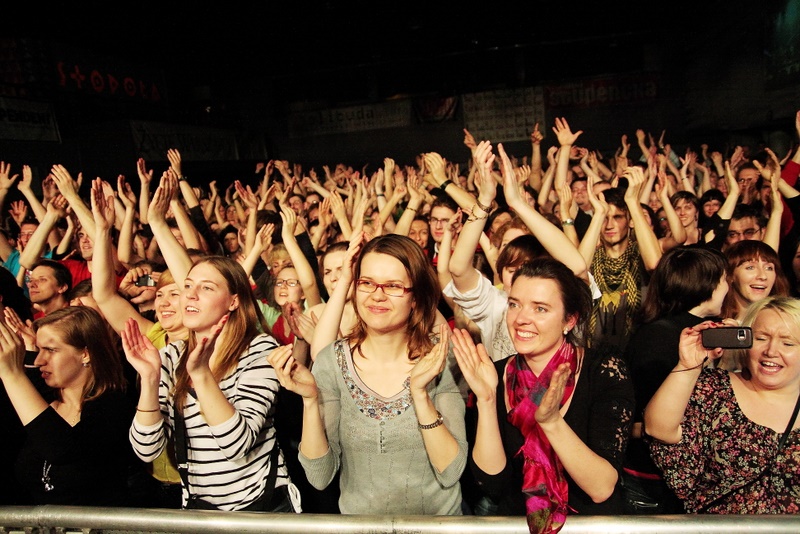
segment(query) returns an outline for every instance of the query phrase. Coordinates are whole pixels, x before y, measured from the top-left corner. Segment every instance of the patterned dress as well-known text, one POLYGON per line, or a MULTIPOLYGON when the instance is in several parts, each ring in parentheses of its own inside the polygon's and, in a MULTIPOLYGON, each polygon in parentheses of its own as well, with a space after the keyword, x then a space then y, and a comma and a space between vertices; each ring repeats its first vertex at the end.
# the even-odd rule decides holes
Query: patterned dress
POLYGON ((683 501, 688 513, 765 514, 795 514, 800 512, 800 431, 793 430, 782 451, 776 452, 781 433, 755 423, 747 418, 740 408, 734 394, 728 373, 718 369, 705 369, 699 378, 687 408, 682 425, 682 438, 679 443, 670 445, 653 440, 651 450, 655 462, 663 471, 666 482, 683 501))

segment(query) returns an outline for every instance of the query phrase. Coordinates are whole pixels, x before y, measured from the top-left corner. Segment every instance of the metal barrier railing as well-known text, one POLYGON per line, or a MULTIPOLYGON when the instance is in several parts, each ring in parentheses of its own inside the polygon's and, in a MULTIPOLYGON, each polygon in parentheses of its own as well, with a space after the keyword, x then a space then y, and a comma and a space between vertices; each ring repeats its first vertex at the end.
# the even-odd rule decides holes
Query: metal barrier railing
MULTIPOLYGON (((194 534, 245 534, 249 533, 292 534, 443 534, 447 533, 472 534, 529 534, 524 517, 476 516, 368 516, 312 514, 273 514, 245 512, 189 511, 181 510, 47 506, 34 507, 0 507, 0 534, 19 531, 33 534, 45 532, 123 532, 194 534)), ((598 534, 603 533, 628 534, 680 534, 703 533, 736 534, 800 534, 800 515, 665 515, 661 516, 569 516, 563 530, 563 534, 598 534)))

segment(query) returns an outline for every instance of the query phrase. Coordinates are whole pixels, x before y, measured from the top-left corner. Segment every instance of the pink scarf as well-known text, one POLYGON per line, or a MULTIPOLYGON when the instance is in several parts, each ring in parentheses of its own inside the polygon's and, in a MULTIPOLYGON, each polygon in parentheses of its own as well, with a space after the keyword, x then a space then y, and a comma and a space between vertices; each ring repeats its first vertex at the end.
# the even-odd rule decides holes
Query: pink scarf
POLYGON ((535 419, 535 413, 555 371, 561 363, 569 362, 571 370, 560 406, 569 398, 575 386, 575 372, 577 365, 577 353, 574 346, 565 340, 538 377, 530 369, 522 355, 516 355, 508 365, 506 373, 506 386, 510 408, 507 419, 519 429, 526 441, 517 453, 524 456, 522 491, 527 495, 526 508, 528 525, 531 533, 557 533, 565 523, 568 506, 568 487, 561 462, 535 419))

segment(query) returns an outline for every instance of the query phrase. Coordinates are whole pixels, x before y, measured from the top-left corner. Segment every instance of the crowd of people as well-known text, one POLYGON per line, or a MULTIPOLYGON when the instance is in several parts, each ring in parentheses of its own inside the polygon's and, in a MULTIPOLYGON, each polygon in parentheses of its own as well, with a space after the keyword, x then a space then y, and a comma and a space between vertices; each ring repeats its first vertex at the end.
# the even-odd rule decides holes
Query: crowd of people
POLYGON ((626 135, 612 158, 584 146, 566 119, 557 117, 552 128, 556 144, 547 150, 538 124, 531 135, 531 152, 517 156, 464 130, 465 162, 449 161, 432 151, 403 166, 388 156, 374 172, 340 163, 315 169, 281 159, 257 164, 253 177, 234 180, 224 189, 191 181, 178 149, 171 149, 159 180, 143 159, 134 162, 139 182, 84 180, 57 163, 41 181, 42 195, 35 195, 29 166, 0 162, 0 212, 7 213, 0 236, 2 418, 10 439, 4 440, 2 504, 62 504, 344 514, 525 515, 532 532, 557 532, 570 514, 797 513, 800 502, 800 436, 796 419, 800 395, 800 148, 778 156, 766 146, 713 151, 706 145, 676 153, 666 139, 638 130, 633 151, 626 135), (752 346, 730 349, 704 343, 706 332, 725 326, 752 331, 752 346), (13 188, 21 199, 4 204, 13 188))

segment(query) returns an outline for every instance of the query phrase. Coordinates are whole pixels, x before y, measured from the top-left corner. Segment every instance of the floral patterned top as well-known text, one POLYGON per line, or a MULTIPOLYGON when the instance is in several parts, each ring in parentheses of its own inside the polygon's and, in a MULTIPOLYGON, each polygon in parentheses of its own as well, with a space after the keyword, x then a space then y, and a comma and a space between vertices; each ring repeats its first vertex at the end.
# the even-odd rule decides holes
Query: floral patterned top
POLYGON ((679 443, 671 445, 652 440, 651 450, 654 461, 663 471, 666 482, 683 501, 687 513, 762 514, 795 514, 800 512, 800 431, 792 431, 782 451, 776 452, 781 433, 755 423, 746 417, 740 408, 733 392, 728 371, 708 368, 700 375, 690 400, 681 426, 682 438, 679 443))

